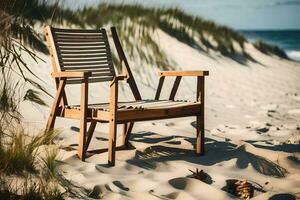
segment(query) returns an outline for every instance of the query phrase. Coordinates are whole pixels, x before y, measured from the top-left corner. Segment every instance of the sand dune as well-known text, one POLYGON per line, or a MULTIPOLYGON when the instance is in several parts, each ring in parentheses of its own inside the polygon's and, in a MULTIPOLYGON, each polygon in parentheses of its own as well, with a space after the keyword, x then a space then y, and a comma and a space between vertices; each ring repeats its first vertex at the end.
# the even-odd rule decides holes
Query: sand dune
MULTIPOLYGON (((253 199, 291 199, 300 198, 300 164, 299 160, 300 144, 300 64, 270 56, 265 55, 254 49, 251 44, 246 44, 246 49, 257 62, 250 62, 244 65, 213 52, 208 56, 205 52, 200 52, 180 42, 157 29, 155 39, 160 41, 161 47, 178 65, 178 69, 189 70, 199 70, 206 69, 210 71, 206 86, 206 154, 201 157, 196 157, 192 149, 195 142, 194 118, 189 118, 149 122, 137 123, 133 130, 131 141, 132 147, 128 150, 121 150, 116 153, 116 167, 107 167, 107 152, 95 153, 89 153, 86 162, 81 162, 76 155, 76 151, 78 139, 78 122, 70 120, 58 120, 56 125, 62 132, 56 142, 61 148, 60 152, 59 167, 65 177, 79 187, 78 193, 87 198, 122 199, 229 199, 236 198, 226 191, 226 180, 233 179, 247 180, 256 186, 253 199), (210 176, 210 181, 206 183, 189 177, 191 174, 189 169, 194 170, 197 168, 202 169, 210 176)), ((34 106, 30 103, 24 101, 21 106, 25 126, 39 128, 44 126, 49 112, 49 108, 34 106)), ((157 67, 148 68, 149 73, 137 78, 143 98, 153 98, 157 81, 157 67), (144 80, 143 76, 149 76, 153 81, 150 86, 144 80)), ((54 84, 50 77, 51 70, 48 56, 40 55, 48 62, 33 66, 39 75, 45 82, 41 83, 53 94, 55 89, 54 84)), ((106 124, 99 124, 89 149, 107 148, 107 132, 108 128, 106 124)), ((182 97, 193 100, 195 96, 195 79, 184 79, 179 89, 177 97, 182 97)), ((93 85, 90 89, 90 102, 107 100, 108 89, 104 86, 93 85)), ((74 103, 79 101, 79 91, 75 88, 67 91, 74 103)), ((163 91, 163 96, 167 97, 173 79, 169 79, 163 91)), ((120 100, 132 100, 129 96, 121 90, 120 100)), ((51 104, 52 98, 46 97, 47 104, 51 104)), ((133 65, 134 72, 137 66, 133 65)))

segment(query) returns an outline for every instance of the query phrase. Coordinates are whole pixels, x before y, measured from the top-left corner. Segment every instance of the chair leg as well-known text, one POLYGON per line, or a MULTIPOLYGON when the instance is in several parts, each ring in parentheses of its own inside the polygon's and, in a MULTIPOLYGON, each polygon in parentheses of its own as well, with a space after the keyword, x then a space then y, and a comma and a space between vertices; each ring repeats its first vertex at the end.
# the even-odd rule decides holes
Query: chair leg
POLYGON ((86 76, 82 81, 81 86, 81 90, 80 109, 80 113, 81 111, 80 118, 80 134, 79 139, 78 154, 79 158, 83 161, 85 161, 86 151, 86 147, 87 123, 87 114, 88 96, 88 80, 86 76))
MULTIPOLYGON (((47 124, 46 126, 45 133, 46 133, 53 130, 54 128, 56 117, 56 113, 53 113, 51 112, 48 118, 47 124)), ((54 142, 52 138, 49 142, 49 144, 54 144, 54 142)), ((53 106, 54 108, 54 105, 53 106)))
POLYGON ((108 163, 110 166, 114 166, 115 164, 115 158, 116 142, 117 126, 115 120, 111 120, 109 123, 109 138, 108 155, 108 163))
POLYGON ((123 130, 123 134, 122 145, 126 147, 128 147, 128 144, 130 143, 128 143, 131 132, 134 124, 133 122, 128 122, 130 123, 124 123, 123 130))
POLYGON ((64 79, 60 79, 62 80, 59 80, 57 91, 55 96, 54 101, 51 108, 50 115, 49 115, 45 131, 49 131, 53 129, 54 127, 55 121, 57 114, 59 106, 59 105, 61 101, 62 96, 66 82, 66 80, 64 79))
POLYGON ((123 135, 122 140, 122 146, 125 146, 126 144, 126 139, 128 127, 128 123, 124 123, 123 126, 123 130, 122 137, 123 135))
POLYGON ((56 117, 56 113, 53 113, 51 112, 48 118, 48 119, 45 131, 47 132, 53 130, 55 123, 56 117))
POLYGON ((80 120, 80 132, 79 139, 78 154, 79 158, 83 161, 85 161, 86 151, 86 144, 87 122, 85 118, 84 118, 80 120))
POLYGON ((196 135, 196 153, 199 155, 204 155, 204 117, 202 116, 196 116, 196 132, 197 130, 196 135))
POLYGON ((86 145, 85 148, 86 148, 85 150, 86 152, 88 148, 91 141, 91 139, 94 133, 94 131, 96 127, 97 121, 92 121, 88 130, 87 135, 86 145))

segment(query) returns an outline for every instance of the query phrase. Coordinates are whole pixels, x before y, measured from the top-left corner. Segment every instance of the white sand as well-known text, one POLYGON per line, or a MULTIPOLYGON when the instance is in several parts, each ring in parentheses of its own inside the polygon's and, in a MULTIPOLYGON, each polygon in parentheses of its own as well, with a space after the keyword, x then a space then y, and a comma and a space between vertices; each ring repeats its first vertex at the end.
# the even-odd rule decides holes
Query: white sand
MULTIPOLYGON (((63 131, 56 142, 63 147, 70 147, 74 150, 61 150, 59 167, 66 178, 79 187, 82 195, 106 199, 230 199, 234 197, 222 190, 228 179, 245 179, 253 183, 260 184, 266 193, 255 190, 255 199, 266 199, 276 194, 291 193, 300 197, 300 164, 299 159, 300 145, 300 64, 265 55, 257 51, 249 44, 245 45, 248 53, 256 59, 258 63, 248 62, 246 66, 213 52, 209 56, 182 43, 158 30, 155 39, 160 41, 161 46, 170 58, 178 63, 178 70, 201 70, 206 69, 210 71, 210 75, 206 80, 206 155, 197 158, 192 150, 196 131, 193 125, 195 118, 187 118, 159 121, 141 122, 135 124, 131 138, 131 143, 134 148, 130 150, 124 150, 116 152, 116 167, 107 167, 107 152, 96 154, 90 154, 85 162, 80 161, 76 155, 78 133, 75 129, 80 125, 78 121, 62 119, 57 120, 56 127, 63 131), (202 169, 211 176, 211 181, 207 183, 187 177, 190 173, 189 169, 195 170, 197 168, 202 169)), ((28 102, 22 102, 21 109, 24 118, 23 122, 26 126, 40 128, 44 127, 50 108, 36 106, 28 102)), ((41 55, 48 63, 33 64, 32 68, 44 82, 43 84, 52 95, 56 89, 50 75, 49 56, 41 55)), ((98 124, 97 128, 89 149, 107 148, 107 124, 98 124)), ((195 99, 196 83, 194 78, 185 78, 182 82, 177 95, 178 99, 186 98, 195 99)), ((108 97, 108 87, 93 84, 90 89, 90 102, 107 101, 108 97)), ((138 86, 144 98, 153 98, 155 94, 156 83, 150 86, 143 82, 144 77, 137 77, 138 86)), ((72 102, 78 103, 80 94, 78 86, 67 92, 72 102)), ((149 73, 142 75, 151 77, 154 82, 158 83, 157 67, 147 69, 149 73)), ((174 79, 169 78, 163 90, 163 97, 168 96, 174 79)), ((126 94, 121 90, 120 100, 132 100, 128 89, 126 94)), ((134 73, 138 70, 131 60, 134 73)), ((48 104, 52 102, 51 98, 45 97, 48 104)), ((128 88, 125 84, 124 89, 128 88)))

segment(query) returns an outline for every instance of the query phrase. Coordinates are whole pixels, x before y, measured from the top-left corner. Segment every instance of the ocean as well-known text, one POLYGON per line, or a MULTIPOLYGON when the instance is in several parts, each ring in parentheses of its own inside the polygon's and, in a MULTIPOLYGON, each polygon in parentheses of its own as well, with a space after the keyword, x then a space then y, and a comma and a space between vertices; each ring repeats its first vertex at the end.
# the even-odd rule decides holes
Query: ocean
POLYGON ((248 40, 252 42, 257 40, 261 40, 271 44, 276 45, 285 51, 290 58, 292 59, 300 62, 300 30, 241 30, 238 32, 241 32, 248 40))

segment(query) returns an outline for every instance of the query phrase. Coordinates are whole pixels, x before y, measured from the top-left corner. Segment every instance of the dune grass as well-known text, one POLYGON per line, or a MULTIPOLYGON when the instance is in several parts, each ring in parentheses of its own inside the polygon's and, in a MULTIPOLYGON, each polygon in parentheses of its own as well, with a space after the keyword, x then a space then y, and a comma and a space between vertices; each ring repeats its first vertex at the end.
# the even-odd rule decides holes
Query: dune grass
MULTIPOLYGON (((245 65, 247 61, 255 61, 245 50, 244 44, 249 41, 240 33, 230 28, 199 17, 192 16, 177 8, 164 9, 156 8, 147 8, 140 5, 133 5, 106 3, 102 3, 97 6, 84 8, 78 15, 82 17, 86 27, 99 28, 109 26, 116 26, 121 38, 121 42, 130 58, 134 59, 139 67, 143 62, 161 69, 166 69, 175 62, 166 57, 165 52, 161 49, 159 44, 153 37, 156 29, 162 30, 169 35, 197 50, 204 51, 208 54, 212 51, 218 52, 222 55, 230 58, 245 65)), ((271 54, 275 54, 283 58, 287 58, 283 51, 266 43, 259 46, 255 45, 256 48, 264 53, 271 54)), ((120 63, 115 63, 118 69, 120 69, 120 63)))
POLYGON ((260 40, 258 42, 257 40, 254 44, 255 47, 262 52, 269 55, 275 55, 281 58, 288 59, 289 59, 286 53, 281 49, 277 46, 269 44, 260 40))
POLYGON ((18 88, 19 84, 19 82, 17 82, 13 83, 6 80, 10 78, 9 76, 5 76, 1 77, 0 75, 0 142, 2 138, 2 137, 8 134, 9 134, 9 128, 14 125, 18 123, 19 123, 21 115, 19 112, 19 107, 20 97, 16 88, 18 88))
POLYGON ((58 133, 57 131, 43 132, 35 136, 30 136, 21 129, 12 134, 1 138, 0 145, 0 199, 54 199, 56 200, 64 198, 60 188, 66 187, 60 181, 59 174, 57 170, 56 158, 57 158, 57 148, 45 148, 45 145, 49 144, 58 133), (39 155, 39 149, 43 147, 44 146, 45 155, 43 156, 39 155))
POLYGON ((34 177, 28 176, 21 179, 19 179, 17 183, 11 182, 6 178, 8 177, 0 177, 0 198, 4 200, 60 200, 65 199, 63 195, 60 191, 58 187, 55 183, 51 183, 41 179, 34 177))
POLYGON ((172 60, 168 59, 163 51, 160 47, 158 42, 153 39, 153 35, 156 29, 160 29, 180 41, 190 46, 199 50, 206 51, 208 54, 210 50, 217 51, 226 56, 240 53, 245 55, 244 48, 244 44, 246 40, 242 35, 225 26, 222 26, 210 21, 197 17, 191 16, 176 8, 169 9, 147 8, 140 5, 126 5, 108 4, 104 3, 94 7, 84 8, 79 15, 82 15, 87 27, 99 28, 111 25, 116 26, 119 31, 122 44, 129 55, 132 59, 140 58, 140 60, 156 67, 163 69, 173 64, 172 60), (238 51, 233 47, 235 42, 239 47, 238 51))
MULTIPOLYGON (((35 173, 37 169, 36 164, 38 158, 36 154, 36 149, 43 145, 49 144, 58 133, 57 131, 42 132, 36 136, 31 137, 22 130, 17 130, 16 132, 12 131, 10 135, 2 138, 1 137, 0 150, 1 159, 0 164, 0 168, 3 173, 10 174, 14 174, 21 175, 24 171, 31 172, 35 173)), ((49 155, 46 163, 50 163, 49 158, 55 161, 55 157, 49 155)))

